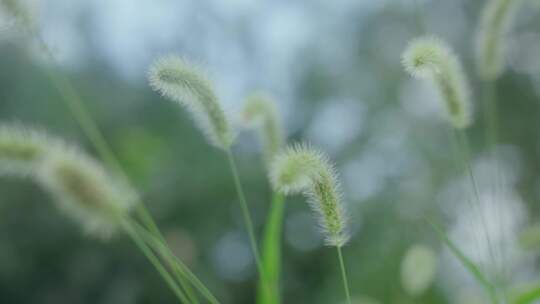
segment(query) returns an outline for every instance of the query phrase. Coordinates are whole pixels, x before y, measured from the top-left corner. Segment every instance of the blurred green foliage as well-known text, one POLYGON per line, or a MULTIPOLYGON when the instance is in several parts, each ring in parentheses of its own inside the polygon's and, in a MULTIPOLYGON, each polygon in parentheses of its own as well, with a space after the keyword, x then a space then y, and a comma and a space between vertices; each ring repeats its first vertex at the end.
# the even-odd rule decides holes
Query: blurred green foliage
MULTIPOLYGON (((45 69, 52 69, 68 78, 81 96, 175 251, 224 303, 254 303, 257 273, 251 261, 242 274, 234 278, 221 275, 217 257, 222 253, 219 244, 227 234, 236 236, 248 246, 230 174, 223 153, 208 146, 186 113, 170 102, 165 102, 142 83, 136 85, 122 80, 100 57, 90 57, 82 70, 72 71, 32 59, 34 55, 25 44, 2 41, 0 45, 0 122, 16 121, 45 128, 48 132, 84 147, 91 155, 96 153, 45 75, 45 69)), ((383 29, 405 32, 400 39, 404 42, 420 33, 415 9, 403 9, 398 5, 389 5, 384 9, 368 17, 357 12, 363 25, 357 29, 351 16, 350 44, 345 46, 352 55, 346 69, 333 72, 308 51, 298 63, 298 83, 292 84, 295 95, 294 129, 290 135, 291 142, 304 139, 319 107, 335 97, 344 97, 363 103, 368 112, 363 132, 350 140, 345 148, 334 154, 339 169, 365 151, 381 145, 386 136, 402 133, 404 144, 387 155, 391 158, 399 156, 402 148, 414 153, 414 159, 405 159, 407 164, 420 160, 422 165, 388 177, 381 192, 361 202, 350 200, 351 221, 355 229, 351 242, 344 251, 353 297, 368 296, 383 303, 404 304, 450 303, 464 286, 452 286, 457 290, 450 292, 437 283, 418 299, 406 295, 400 284, 400 263, 407 248, 414 243, 426 243, 438 251, 443 246, 422 219, 425 215, 446 218, 436 202, 442 187, 460 173, 452 154, 451 140, 444 124, 413 118, 400 103, 402 84, 407 78, 397 58, 389 62, 380 48, 383 29), (417 187, 407 184, 410 179, 427 183, 417 187)), ((175 303, 175 298, 155 271, 127 238, 119 236, 108 243, 85 237, 76 224, 64 218, 52 207, 48 195, 31 183, 0 177, 0 303, 116 303, 175 303)), ((538 219, 540 208, 537 203, 540 166, 539 89, 531 76, 510 71, 498 81, 499 108, 501 115, 500 143, 518 148, 522 170, 516 186, 517 193, 525 202, 531 223, 538 219)), ((282 286, 284 303, 338 303, 343 297, 335 251, 321 246, 300 249, 285 241, 283 248, 282 286)), ((241 134, 241 142, 235 149, 241 175, 259 236, 264 223, 271 195, 264 167, 249 138, 241 134)), ((285 232, 290 233, 294 216, 310 211, 301 197, 287 198, 285 232)), ((470 76, 474 74, 469 33, 461 33, 456 46, 470 76)), ((470 130, 474 156, 482 153, 485 145, 483 123, 479 120, 470 130)), ((480 0, 466 4, 468 21, 473 24, 480 0)), ((479 85, 472 76, 475 96, 479 96, 479 85)), ((426 15, 438 5, 433 3, 425 8, 426 15)), ((538 29, 538 20, 530 23, 538 29)))

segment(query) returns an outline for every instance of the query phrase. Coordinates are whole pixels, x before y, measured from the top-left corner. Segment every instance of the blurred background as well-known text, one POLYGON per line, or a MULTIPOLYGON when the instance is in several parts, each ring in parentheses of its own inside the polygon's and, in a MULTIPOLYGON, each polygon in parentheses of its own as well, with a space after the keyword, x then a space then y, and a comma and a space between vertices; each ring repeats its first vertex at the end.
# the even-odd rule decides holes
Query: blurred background
MULTIPOLYGON (((17 122, 40 127, 97 155, 46 74, 52 71, 68 78, 95 119, 175 251, 224 303, 254 303, 257 274, 224 154, 208 145, 185 111, 150 90, 145 75, 150 62, 160 55, 179 54, 202 65, 210 76, 228 113, 235 124, 246 97, 257 90, 269 93, 278 104, 289 142, 307 141, 326 151, 337 164, 350 216, 352 237, 344 252, 353 296, 357 304, 392 303, 486 303, 482 290, 439 241, 423 218, 437 218, 456 242, 484 268, 502 274, 511 287, 539 279, 539 264, 534 251, 522 249, 517 242, 520 230, 540 220, 540 55, 540 6, 537 0, 523 1, 508 43, 508 68, 497 84, 501 124, 496 161, 504 179, 493 192, 494 161, 487 151, 480 99, 481 93, 474 62, 474 35, 483 1, 387 0, 284 1, 228 0, 187 1, 181 0, 110 0, 78 1, 43 0, 23 2, 30 7, 32 18, 58 62, 51 62, 37 44, 16 28, 6 12, 0 13, 0 122, 17 122), (455 157, 454 147, 438 96, 428 85, 408 77, 401 66, 400 55, 410 39, 423 34, 435 34, 448 41, 463 61, 473 90, 477 121, 469 131, 473 166, 483 200, 474 211, 466 201, 471 196, 468 180, 455 157), (437 266, 434 282, 421 294, 413 296, 403 290, 401 264, 408 249, 418 243, 435 251, 437 266), (480 223, 481 213, 487 220, 485 227, 498 251, 495 259, 490 259, 480 223)), ((107 242, 85 237, 79 226, 52 207, 50 197, 34 184, 0 177, 0 303, 102 303, 176 303, 174 295, 129 239, 121 235, 107 242)), ((341 303, 344 298, 335 251, 325 246, 313 216, 302 196, 287 197, 284 233, 282 287, 284 303, 341 303)), ((240 132, 234 151, 259 236, 269 207, 271 193, 256 137, 252 132, 240 132)))

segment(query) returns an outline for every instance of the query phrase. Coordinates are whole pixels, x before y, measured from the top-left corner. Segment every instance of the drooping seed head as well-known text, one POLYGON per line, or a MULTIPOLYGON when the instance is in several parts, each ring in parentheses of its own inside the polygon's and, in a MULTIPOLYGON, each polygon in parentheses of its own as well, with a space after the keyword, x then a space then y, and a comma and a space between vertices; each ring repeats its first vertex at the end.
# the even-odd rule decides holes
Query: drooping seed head
POLYGON ((504 72, 505 62, 506 38, 509 32, 516 14, 517 8, 521 0, 488 0, 482 10, 480 22, 477 30, 476 45, 477 65, 479 75, 485 80, 493 80, 499 77, 504 72))
POLYGON ((158 59, 153 63, 149 71, 149 81, 152 88, 166 97, 186 107, 193 116, 196 123, 202 130, 212 144, 223 149, 228 149, 233 142, 234 136, 228 120, 221 106, 210 82, 199 68, 189 63, 177 56, 167 56, 158 59))
POLYGON ((284 141, 282 126, 275 103, 270 98, 263 95, 258 94, 248 97, 241 113, 242 120, 247 127, 257 128, 263 147, 264 156, 267 164, 269 164, 277 154, 283 145, 284 141))
POLYGON ((111 176, 99 163, 72 147, 62 146, 57 146, 44 157, 38 172, 38 182, 53 195, 60 209, 73 218, 81 223, 87 232, 99 236, 110 236, 119 226, 123 218, 127 216, 136 198, 136 193, 122 181, 111 176))
POLYGON ((430 287, 435 277, 437 266, 437 259, 435 254, 432 249, 424 245, 414 245, 408 249, 401 264, 401 280, 404 290, 412 296, 419 296, 430 287))
POLYGON ((319 223, 324 232, 327 244, 331 246, 342 246, 347 242, 349 238, 346 227, 346 215, 342 200, 340 186, 335 170, 325 155, 305 145, 296 145, 285 149, 274 160, 271 167, 270 178, 275 190, 285 194, 302 193, 306 196, 311 207, 318 215, 319 223))
POLYGON ((304 144, 297 144, 288 147, 277 155, 277 157, 273 160, 270 172, 270 179, 275 190, 287 194, 292 194, 301 192, 310 187, 315 179, 318 179, 322 170, 323 162, 326 162, 324 155, 304 144))
POLYGON ((41 159, 51 145, 55 145, 57 140, 47 137, 44 133, 15 124, 9 124, 0 126, 0 175, 5 175, 21 177, 29 176, 33 174, 41 159))
POLYGON ((454 127, 459 129, 468 127, 472 121, 472 113, 470 97, 470 91, 461 64, 458 59, 447 45, 442 40, 432 37, 424 37, 413 40, 402 55, 402 62, 406 71, 414 77, 431 81, 434 84, 445 103, 449 119, 454 127))

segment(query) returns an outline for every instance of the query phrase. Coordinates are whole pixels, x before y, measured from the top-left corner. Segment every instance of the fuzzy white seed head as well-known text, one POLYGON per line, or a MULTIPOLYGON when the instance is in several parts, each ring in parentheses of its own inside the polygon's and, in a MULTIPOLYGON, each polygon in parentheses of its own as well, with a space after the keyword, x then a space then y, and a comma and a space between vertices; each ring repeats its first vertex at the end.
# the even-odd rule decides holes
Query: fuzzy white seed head
POLYGON ((264 156, 267 164, 271 162, 284 144, 284 138, 281 121, 275 104, 270 98, 260 94, 249 96, 247 99, 241 114, 242 121, 247 128, 257 128, 263 147, 264 156))
POLYGON ((275 190, 285 194, 302 193, 306 196, 311 207, 318 215, 319 223, 325 235, 326 243, 331 246, 342 246, 348 241, 349 237, 347 232, 346 215, 342 200, 340 185, 335 170, 325 155, 306 145, 295 145, 284 149, 274 160, 271 167, 270 178, 275 190))
POLYGON ((199 68, 189 63, 177 56, 167 56, 156 60, 152 65, 149 70, 148 76, 151 87, 164 96, 186 107, 193 116, 195 121, 212 144, 223 149, 228 149, 233 142, 234 136, 228 120, 221 106, 210 82, 199 68))
POLYGON ((50 146, 57 144, 57 140, 48 137, 42 132, 36 131, 17 124, 0 125, 0 175, 4 175, 20 177, 24 177, 31 176, 35 171, 40 161, 50 146))
POLYGON ((431 285, 435 277, 437 266, 437 258, 432 249, 424 245, 414 245, 408 249, 401 264, 401 280, 404 290, 412 296, 419 296, 425 292, 431 285))
POLYGON ((420 38, 417 38, 411 41, 402 56, 402 62, 407 72, 413 76, 419 78, 432 78, 434 74, 442 72, 442 66, 448 63, 445 63, 451 55, 447 46, 439 39, 435 37, 424 37, 420 38))
POLYGON ((101 237, 108 237, 116 231, 124 217, 128 215, 129 211, 136 199, 136 193, 122 181, 113 177, 97 162, 76 149, 65 145, 56 147, 45 156, 37 173, 39 183, 54 196, 59 208, 75 220, 81 223, 83 227, 88 233, 101 237))
POLYGON ((301 192, 312 185, 313 180, 319 179, 322 163, 326 161, 325 157, 319 152, 304 144, 296 144, 286 148, 281 152, 277 156, 273 161, 270 173, 270 180, 275 190, 287 194, 292 194, 301 192))
POLYGON ((506 38, 512 25, 514 17, 516 13, 518 5, 521 0, 488 0, 483 8, 479 25, 477 30, 476 45, 477 65, 479 75, 485 80, 493 80, 499 77, 504 72, 505 62, 506 38))
POLYGON ((414 77, 430 81, 437 89, 446 106, 448 117, 454 127, 460 129, 468 127, 472 122, 472 107, 470 99, 470 92, 466 77, 460 62, 450 48, 442 40, 432 37, 424 37, 413 40, 402 55, 402 62, 406 71, 414 77))

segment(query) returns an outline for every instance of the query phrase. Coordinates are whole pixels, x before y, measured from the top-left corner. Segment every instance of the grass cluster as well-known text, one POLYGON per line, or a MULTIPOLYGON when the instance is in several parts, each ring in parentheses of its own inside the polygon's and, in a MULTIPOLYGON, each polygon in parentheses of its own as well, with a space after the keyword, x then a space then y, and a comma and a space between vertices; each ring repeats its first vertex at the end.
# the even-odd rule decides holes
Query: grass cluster
MULTIPOLYGON (((276 304, 282 302, 281 289, 282 231, 287 195, 298 193, 303 194, 316 217, 327 245, 336 249, 336 265, 342 277, 344 300, 349 304, 360 291, 350 289, 342 249, 350 239, 348 223, 355 220, 347 214, 346 203, 343 199, 338 172, 326 154, 307 144, 287 144, 279 112, 271 98, 263 94, 256 94, 246 98, 245 107, 237 114, 248 128, 257 130, 261 144, 261 163, 267 168, 268 181, 273 191, 263 233, 259 237, 255 231, 249 203, 246 198, 233 152, 236 132, 214 89, 212 83, 199 67, 176 55, 156 59, 148 71, 149 87, 189 112, 209 143, 223 152, 223 159, 230 167, 231 181, 235 187, 241 213, 257 268, 259 279, 256 302, 260 304, 276 304)), ((83 101, 68 80, 58 73, 49 70, 49 80, 61 93, 64 101, 94 146, 102 160, 95 160, 74 145, 55 138, 45 132, 20 125, 5 125, 0 128, 0 175, 31 179, 50 193, 59 208, 81 225, 86 232, 100 237, 123 233, 128 236, 152 264, 181 303, 222 303, 208 287, 173 253, 144 203, 138 195, 96 123, 90 116, 83 101)), ((471 167, 467 128, 474 123, 473 101, 469 82, 458 56, 447 42, 433 36, 414 39, 403 52, 402 60, 405 71, 419 80, 428 81, 438 92, 445 107, 450 129, 455 135, 456 152, 462 169, 474 194, 470 202, 470 212, 477 212, 481 203, 476 177, 471 167)), ((486 113, 486 137, 489 147, 493 149, 497 142, 498 116, 495 97, 496 79, 504 71, 504 35, 509 31, 511 16, 517 8, 517 0, 493 0, 487 4, 479 26, 478 42, 479 72, 481 80, 487 81, 489 90, 482 92, 486 101, 479 110, 486 113)), ((426 216, 426 229, 432 229, 439 239, 481 285, 492 303, 534 303, 540 296, 537 284, 516 292, 493 278, 457 246, 441 226, 426 216)), ((401 279, 404 290, 413 298, 419 296, 429 288, 436 278, 437 260, 434 249, 418 243, 407 251, 401 267, 401 279)), ((37 34, 21 8, 13 0, 1 2, 12 11, 15 18, 22 18, 21 26, 38 42, 50 60, 55 63, 55 55, 37 34)), ((528 246, 538 245, 538 227, 529 229, 522 239, 528 246)), ((498 250, 490 241, 484 218, 480 214, 484 236, 492 253, 498 250)))

